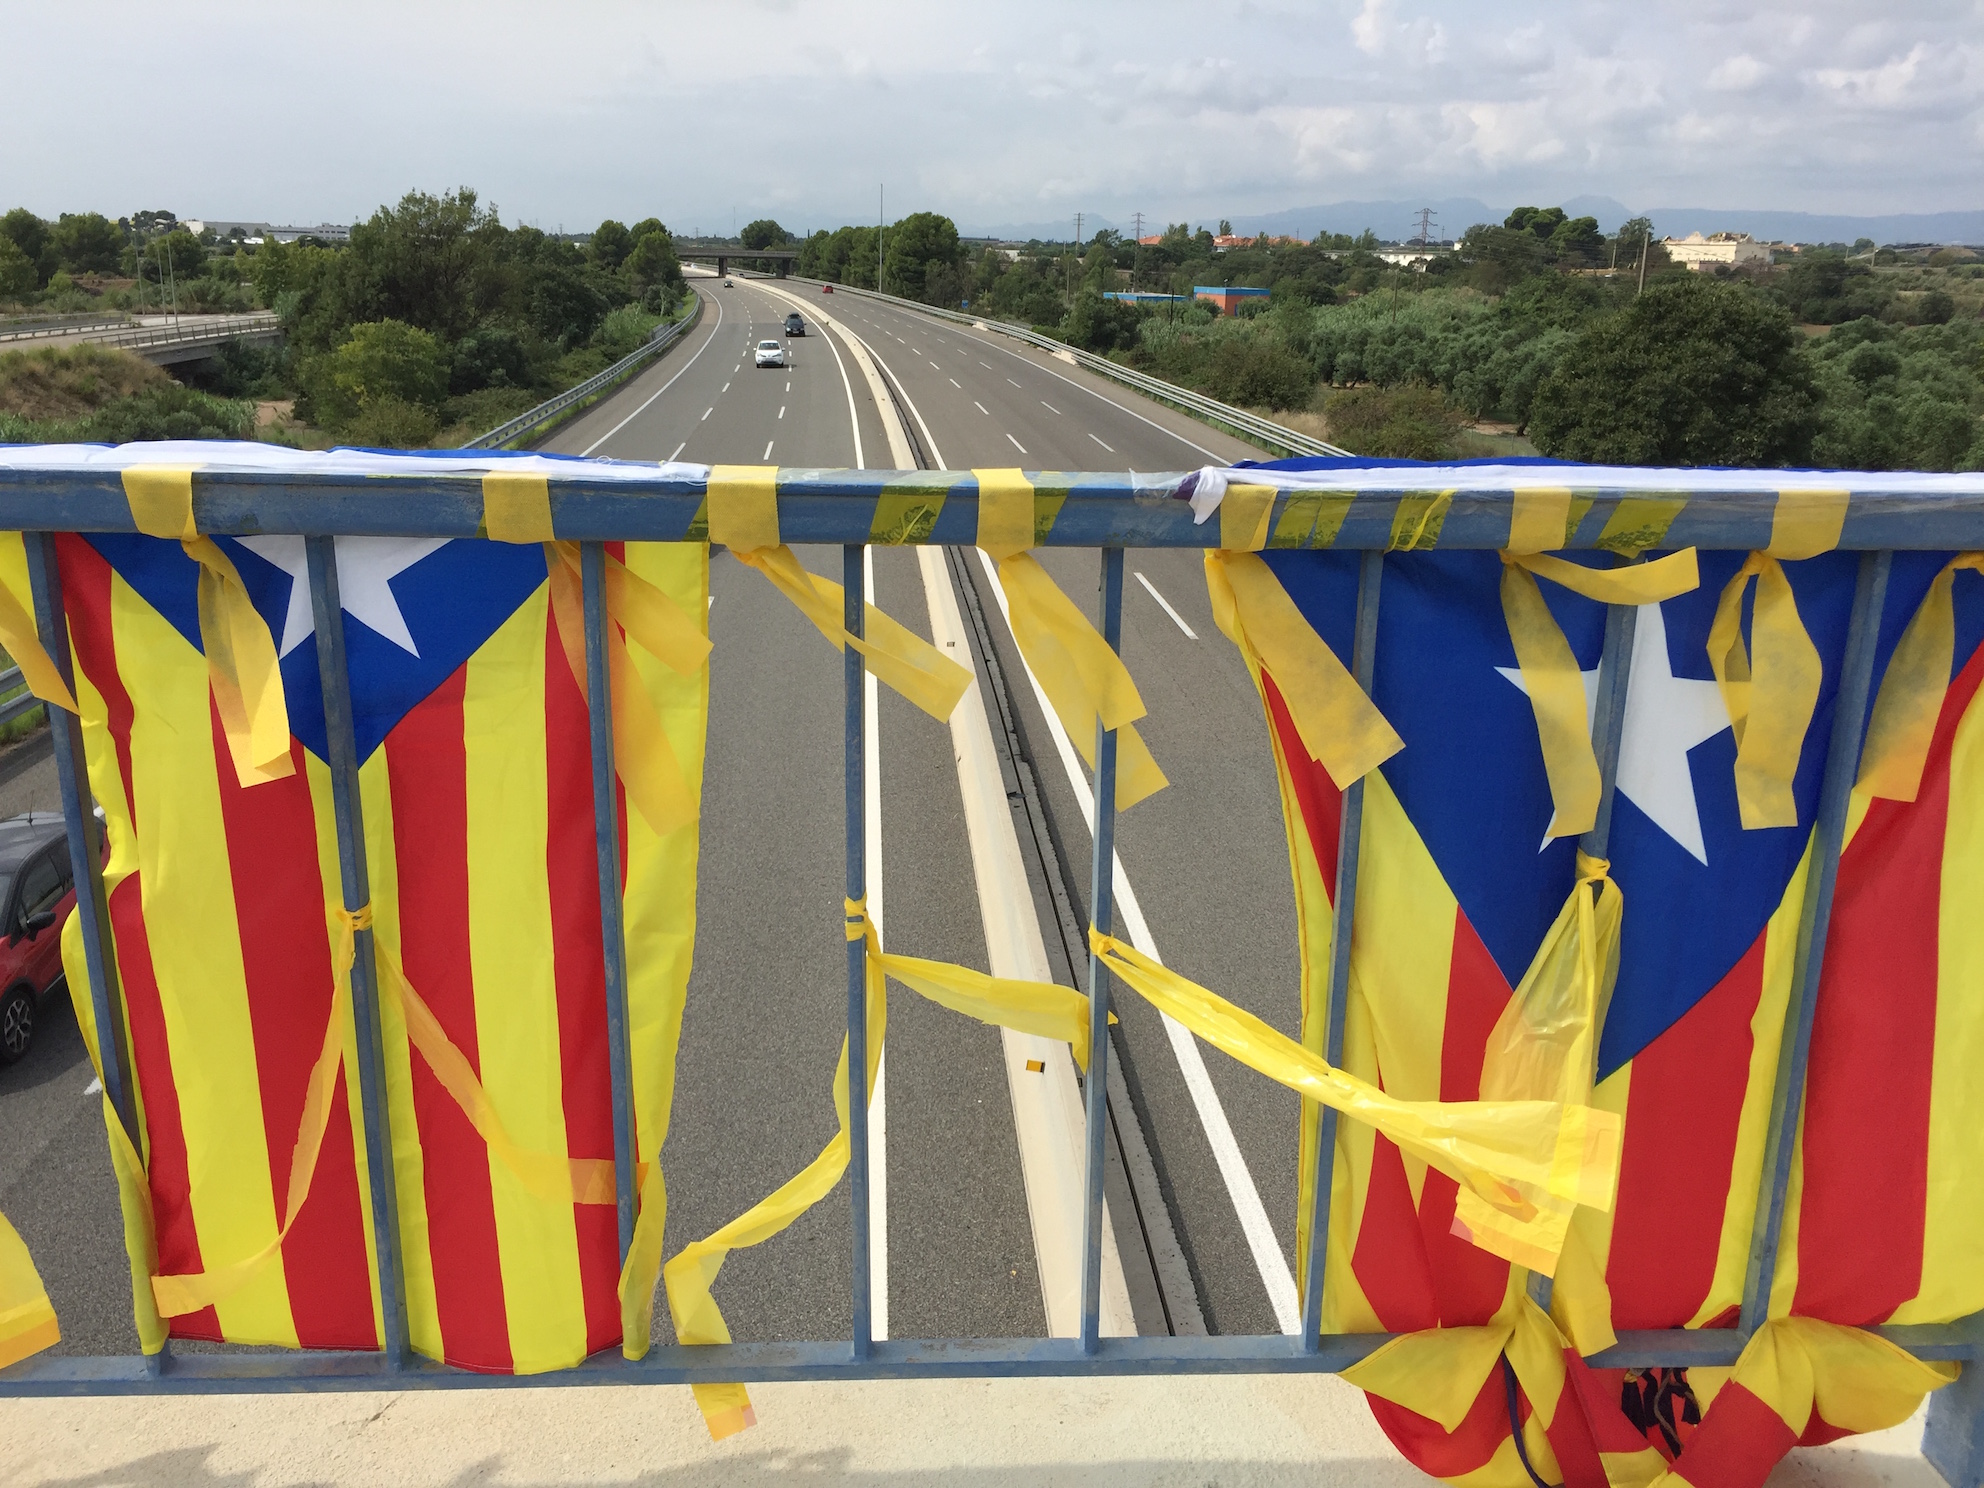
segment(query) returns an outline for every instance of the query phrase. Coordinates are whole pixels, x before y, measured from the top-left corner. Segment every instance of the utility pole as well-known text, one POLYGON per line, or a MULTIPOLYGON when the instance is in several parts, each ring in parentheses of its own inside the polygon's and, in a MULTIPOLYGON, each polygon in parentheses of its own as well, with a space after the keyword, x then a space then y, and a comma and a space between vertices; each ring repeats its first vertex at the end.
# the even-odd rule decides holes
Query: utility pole
POLYGON ((1134 230, 1132 265, 1132 293, 1136 292, 1140 286, 1140 267, 1143 248, 1142 242, 1143 236, 1142 230, 1143 212, 1133 212, 1134 230))
POLYGON ((1640 261, 1636 297, 1643 292, 1645 282, 1647 258, 1650 252, 1651 228, 1642 235, 1642 252, 1640 261))
POLYGON ((1414 240, 1422 247, 1428 246, 1432 240, 1430 235, 1433 227, 1431 208, 1422 208, 1417 214, 1417 235, 1414 240))
POLYGON ((878 189, 877 292, 884 292, 883 277, 883 236, 885 221, 885 185, 878 184, 878 189))

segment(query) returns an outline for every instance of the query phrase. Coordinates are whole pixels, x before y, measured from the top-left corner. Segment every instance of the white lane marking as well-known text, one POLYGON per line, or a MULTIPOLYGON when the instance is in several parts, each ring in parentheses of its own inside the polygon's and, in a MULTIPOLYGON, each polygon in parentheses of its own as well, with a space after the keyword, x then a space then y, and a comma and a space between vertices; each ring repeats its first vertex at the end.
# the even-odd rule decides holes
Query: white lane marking
MULTIPOLYGON (((828 333, 826 340, 841 373, 848 405, 854 452, 854 468, 866 468, 856 403, 846 366, 834 337, 836 331, 843 335, 851 335, 830 316, 816 311, 816 317, 828 333)), ((878 413, 886 392, 875 384, 872 374, 864 367, 864 374, 869 376, 871 384, 870 390, 878 405, 878 413)), ((800 307, 801 302, 785 291, 773 289, 769 291, 800 307)))
POLYGON ((707 409, 704 415, 702 415, 700 421, 706 421, 707 419, 713 411, 713 405, 711 408, 707 409))
POLYGON ((973 400, 975 405, 983 415, 989 416, 989 410, 986 409, 983 404, 973 400))
MULTIPOLYGON (((1292 1271, 1274 1233, 1258 1191, 1204 1063, 1196 1038, 1167 1014, 1163 1014, 1164 1027, 1283 1334, 1296 1334, 1300 1325, 1300 1305, 1292 1271)), ((1084 768, 1034 674, 1021 660, 1090 833, 1094 832, 1094 801, 1084 768)), ((1151 959, 1162 961, 1118 852, 1112 861, 1116 903, 1132 943, 1151 959)), ((992 560, 980 550, 979 557, 1010 629, 1007 601, 992 560)))
POLYGON ((645 400, 630 414, 592 444, 580 453, 588 457, 643 413, 655 401, 659 398, 692 366, 714 340, 722 322, 723 308, 721 301, 716 299, 717 319, 705 341, 671 378, 645 400))
POLYGON ((1108 452, 1114 453, 1113 447, 1109 445, 1091 432, 1088 436, 1108 452))
POLYGON ((720 392, 726 393, 730 390, 731 383, 727 380, 720 392))
POLYGON ((686 446, 686 440, 677 446, 668 458, 669 462, 673 462, 676 458, 686 446))
POLYGON ((863 347, 871 358, 876 362, 901 391, 902 402, 906 403, 920 430, 934 467, 941 470, 949 468, 937 447, 928 425, 921 415, 920 410, 908 393, 904 385, 877 353, 864 342, 863 347))
POLYGON ((1042 406, 1060 417, 1060 411, 1044 400, 1040 400, 1042 406))
POLYGON ((994 370, 989 363, 985 363, 981 360, 979 364, 987 370, 994 370))
POLYGON ((788 394, 791 390, 791 383, 789 380, 786 384, 785 390, 788 394))
MULTIPOLYGON (((1079 1333, 1082 1222, 1084 1211, 1084 1114, 1068 1044, 1003 1029, 999 1030, 1022 1167, 1026 1201, 1049 1336, 1070 1337, 1079 1333)), ((989 966, 994 976, 1045 981, 1053 979, 979 685, 975 679, 951 715, 950 730, 989 966)), ((972 656, 942 548, 926 545, 917 548, 933 639, 939 650, 969 665, 972 656)), ((1104 1210, 1100 1331, 1107 1336, 1130 1336, 1136 1330, 1106 1202, 1104 1210)))
POLYGON ((1028 453, 1024 446, 1013 436, 1009 432, 1005 435, 1018 451, 1023 455, 1028 453))
POLYGON ((941 371, 940 365, 933 361, 930 361, 929 364, 933 369, 941 371))
POLYGON ((777 418, 781 420, 784 418, 786 410, 786 405, 781 405, 777 418))
POLYGON ((950 381, 952 386, 961 390, 961 385, 954 379, 946 379, 950 381))
POLYGON ((103 1089, 101 1078, 93 1078, 90 1084, 86 1086, 82 1093, 84 1097, 100 1095, 103 1089))
MULTIPOLYGON (((886 1098, 886 1044, 879 1054, 869 1108, 868 1126, 871 1317, 874 1338, 889 1338, 889 1278, 886 1098)), ((867 872, 866 901, 879 938, 884 935, 884 883, 878 692, 877 679, 871 670, 864 675, 864 827, 867 872)), ((863 554, 864 582, 871 600, 875 592, 873 547, 866 547, 863 554)))
POLYGON ((1008 383, 1016 388, 1022 386, 1021 384, 1011 378, 1007 378, 1008 383))
POLYGON ((761 458, 761 463, 769 460, 774 441, 768 440, 765 450, 761 458))
POLYGON ((1141 571, 1136 571, 1135 576, 1151 596, 1187 637, 1196 640, 1198 635, 1141 571))

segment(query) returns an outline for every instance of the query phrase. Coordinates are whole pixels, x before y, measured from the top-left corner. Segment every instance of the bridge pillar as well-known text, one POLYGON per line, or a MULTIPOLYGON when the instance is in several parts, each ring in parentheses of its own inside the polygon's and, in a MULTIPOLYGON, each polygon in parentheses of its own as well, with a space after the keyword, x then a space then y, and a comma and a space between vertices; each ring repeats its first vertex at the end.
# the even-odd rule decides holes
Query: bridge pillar
POLYGON ((717 274, 720 279, 726 276, 728 271, 727 265, 728 261, 727 256, 719 255, 716 260, 717 274))

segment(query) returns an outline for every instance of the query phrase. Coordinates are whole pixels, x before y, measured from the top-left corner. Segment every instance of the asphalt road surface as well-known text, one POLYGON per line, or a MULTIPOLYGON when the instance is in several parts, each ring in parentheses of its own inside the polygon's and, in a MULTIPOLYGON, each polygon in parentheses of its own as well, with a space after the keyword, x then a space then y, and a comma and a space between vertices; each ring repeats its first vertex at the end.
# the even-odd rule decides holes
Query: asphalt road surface
MULTIPOLYGON (((845 1010, 840 656, 766 582, 718 549, 711 563, 712 688, 695 955, 668 1146, 669 1252, 738 1215, 809 1162, 836 1129, 829 1091, 845 1010)), ((742 278, 692 281, 707 302, 700 325, 637 379, 550 439, 547 449, 629 459, 830 467, 897 464, 865 362, 890 380, 926 465, 1160 471, 1257 456, 1258 451, 1038 351, 852 295, 742 278), (756 369, 750 347, 770 337, 787 344, 787 368, 756 369), (780 334, 796 298, 809 324, 801 339, 780 334)), ((1196 551, 1131 553, 1122 648, 1151 712, 1141 729, 1173 784, 1119 819, 1118 932, 1292 1034, 1298 1023, 1299 972, 1288 859, 1261 707, 1237 653, 1213 625, 1196 551)), ((1038 1124, 1053 1074, 1029 1075, 999 1033, 893 989, 884 1079, 874 1109, 877 1331, 893 1337, 1038 1336, 1074 1239, 1040 1182, 1038 1124)), ((1112 1090, 1111 1213, 1122 1278, 1118 1325, 1138 1332, 1293 1330, 1296 1097, 1198 1044, 1128 995, 1114 1043, 1125 1080, 1112 1090)), ((1026 872, 1020 895, 1040 923, 1050 974, 1077 983, 1088 883, 1087 777, 1031 688, 980 554, 870 549, 875 603, 929 638, 935 610, 971 632, 985 705, 1026 872)), ((0 1077, 0 1203, 41 1263, 71 1352, 130 1352, 128 1282, 97 1100, 72 1016, 55 998, 35 1053, 0 1077)), ((966 800, 971 778, 954 733, 883 688, 871 706, 870 897, 889 949, 991 970, 966 800)), ((779 1238, 729 1258, 716 1292, 737 1338, 834 1338, 848 1330, 850 1230, 846 1183, 779 1238)), ((34 764, 0 759, 0 814, 55 802, 46 755, 34 764)), ((1099 563, 1094 551, 1050 550, 1041 556, 1071 598, 1094 611, 1099 563)), ((840 578, 839 549, 800 549, 814 570, 840 578)))

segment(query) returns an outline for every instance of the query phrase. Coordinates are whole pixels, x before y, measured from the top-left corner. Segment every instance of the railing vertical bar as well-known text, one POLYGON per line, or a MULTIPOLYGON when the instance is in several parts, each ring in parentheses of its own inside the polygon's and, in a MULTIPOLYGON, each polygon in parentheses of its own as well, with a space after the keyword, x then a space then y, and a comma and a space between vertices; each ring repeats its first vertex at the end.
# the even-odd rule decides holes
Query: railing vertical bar
MULTIPOLYGON (((1360 860, 1365 781, 1361 777, 1345 789, 1340 822, 1332 922, 1331 955, 1325 1006, 1325 1058, 1332 1067, 1342 1066, 1349 976, 1360 860)), ((1338 1111, 1324 1105, 1319 1111, 1310 1218, 1310 1238, 1304 1282, 1302 1337, 1305 1351, 1318 1352, 1320 1347, 1338 1111)), ((1373 686, 1378 619, 1384 560, 1383 551, 1368 550, 1361 554, 1351 669, 1358 686, 1369 696, 1373 686)))
MULTIPOLYGON (((397 1211, 397 1199, 373 929, 357 930, 350 979, 373 1232, 384 1336, 381 1340, 389 1367, 398 1371, 408 1364, 408 1328, 404 1268, 397 1211)), ((356 912, 370 903, 369 870, 334 538, 326 536, 306 537, 306 555, 322 693, 342 893, 346 912, 356 912)))
POLYGON ((1780 1043, 1762 1176, 1753 1227, 1745 1289, 1738 1327, 1747 1337, 1766 1319, 1778 1257, 1790 1171, 1799 1123, 1826 938, 1854 780, 1858 771, 1881 617, 1893 554, 1888 551, 1867 551, 1861 557, 1836 702, 1805 896, 1801 909, 1783 1036, 1780 1043))
MULTIPOLYGON (((68 841, 89 984, 88 990, 105 1093, 135 1151, 145 1151, 137 1113, 134 1077, 104 883, 104 834, 91 802, 81 719, 52 704, 47 709, 68 841)), ((25 532, 23 538, 39 640, 73 696, 80 697, 69 639, 55 536, 48 532, 25 532)), ((156 1376, 166 1365, 169 1342, 156 1354, 146 1356, 147 1371, 156 1376)))
MULTIPOLYGON (((1605 860, 1609 851, 1609 830, 1615 801, 1617 770, 1622 744, 1639 610, 1635 606, 1616 604, 1607 607, 1592 728, 1592 743, 1601 778, 1601 792, 1593 827, 1579 837, 1578 850, 1592 859, 1605 860)), ((1553 1295, 1553 1278, 1532 1271, 1527 1280, 1528 1293, 1538 1306, 1548 1311, 1553 1295)))
MULTIPOLYGON (((1080 1338, 1084 1352, 1094 1353, 1099 1345, 1105 1139, 1107 1116, 1107 1074, 1110 1049, 1108 1026, 1111 981, 1100 957, 1092 951, 1089 964, 1090 1036, 1089 1066, 1085 1081, 1085 1183, 1081 1269, 1080 1338)), ((1093 849, 1091 872, 1091 929, 1113 934, 1113 877, 1118 735, 1098 722, 1097 729, 1093 849)), ((1101 550, 1102 637, 1112 650, 1120 652, 1125 553, 1119 546, 1101 550)))
POLYGON ((611 1089, 619 1253, 623 1266, 631 1246, 636 1216, 637 1124, 631 1081, 627 975, 617 779, 612 720, 604 544, 590 540, 581 545, 588 714, 604 972, 604 989, 611 1089))
MULTIPOLYGON (((847 943, 847 1034, 852 1241, 852 1345, 856 1359, 869 1358, 873 1343, 866 1005, 866 945, 863 937, 851 935, 847 943)), ((846 847, 846 898, 858 904, 866 900, 865 722, 865 670, 862 655, 850 644, 844 650, 844 800, 846 847)), ((844 628, 855 637, 863 636, 865 614, 864 546, 858 543, 843 546, 844 628)))

